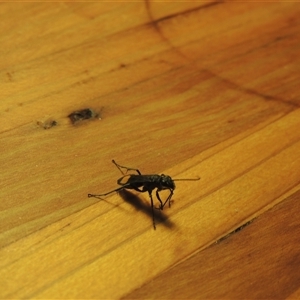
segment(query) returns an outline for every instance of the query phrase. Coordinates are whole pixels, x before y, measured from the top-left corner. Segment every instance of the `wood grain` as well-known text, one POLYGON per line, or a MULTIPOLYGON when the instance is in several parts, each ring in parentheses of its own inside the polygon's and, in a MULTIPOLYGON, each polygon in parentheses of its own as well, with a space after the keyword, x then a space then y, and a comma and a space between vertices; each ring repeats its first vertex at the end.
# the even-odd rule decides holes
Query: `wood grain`
POLYGON ((245 294, 250 299, 280 299, 285 298, 299 288, 300 279, 299 274, 299 265, 300 261, 298 236, 300 232, 298 213, 300 194, 298 190, 281 204, 257 219, 241 232, 236 233, 199 253, 159 276, 141 288, 125 297, 129 299, 143 299, 148 298, 159 299, 163 298, 190 299, 238 299, 245 298, 245 294))
POLYGON ((175 2, 138 1, 128 2, 1 3, 0 48, 1 119, 0 134, 1 194, 0 215, 0 298, 7 298, 204 298, 283 298, 296 299, 299 294, 298 242, 295 237, 300 232, 297 217, 300 172, 299 45, 299 4, 294 2, 175 2), (87 193, 102 193, 116 188, 120 173, 111 162, 112 158, 122 165, 140 169, 143 174, 168 174, 175 178, 202 177, 199 182, 177 182, 172 207, 156 213, 157 231, 153 230, 150 204, 146 194, 113 194, 102 201, 87 197, 87 193), (71 123, 70 114, 87 108, 94 112, 92 118, 71 123), (251 225, 235 234, 236 229, 253 220, 251 225))

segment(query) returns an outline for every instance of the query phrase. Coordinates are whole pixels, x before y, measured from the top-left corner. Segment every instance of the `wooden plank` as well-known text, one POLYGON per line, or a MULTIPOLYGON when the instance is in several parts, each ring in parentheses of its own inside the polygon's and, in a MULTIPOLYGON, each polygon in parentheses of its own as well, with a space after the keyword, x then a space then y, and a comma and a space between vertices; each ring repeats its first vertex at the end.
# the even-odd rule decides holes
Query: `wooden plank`
POLYGON ((300 208, 300 193, 298 185, 298 191, 291 195, 284 201, 255 220, 249 226, 199 253, 153 279, 149 283, 124 297, 124 299, 175 299, 239 299, 247 297, 249 299, 298 299, 295 289, 299 290, 300 278, 299 264, 300 262, 298 237, 300 233, 300 222, 298 216, 298 212, 300 208))

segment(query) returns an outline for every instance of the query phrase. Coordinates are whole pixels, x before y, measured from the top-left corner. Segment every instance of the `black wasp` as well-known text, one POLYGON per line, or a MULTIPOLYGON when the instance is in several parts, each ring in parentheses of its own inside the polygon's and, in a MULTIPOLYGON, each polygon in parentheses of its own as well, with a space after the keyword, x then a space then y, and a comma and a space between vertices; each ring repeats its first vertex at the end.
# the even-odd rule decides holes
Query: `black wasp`
POLYGON ((106 193, 102 194, 88 194, 88 197, 94 197, 102 199, 101 197, 116 192, 120 191, 124 189, 131 189, 135 190, 139 192, 148 192, 151 202, 153 221, 153 226, 155 230, 156 228, 154 214, 154 207, 152 195, 152 191, 156 188, 156 196, 160 204, 157 209, 163 210, 164 206, 168 203, 170 208, 170 201, 175 189, 175 185, 174 181, 182 181, 187 180, 191 181, 200 180, 200 178, 190 179, 172 179, 170 176, 162 174, 160 175, 156 174, 150 175, 142 175, 138 169, 130 168, 122 166, 116 163, 114 159, 112 161, 120 171, 124 175, 116 181, 121 187, 118 188, 106 193), (170 194, 164 202, 161 200, 159 192, 163 190, 169 190, 170 194), (138 174, 127 174, 128 171, 134 171, 138 174), (123 179, 127 179, 125 183, 123 179), (122 169, 126 170, 124 173, 122 169))

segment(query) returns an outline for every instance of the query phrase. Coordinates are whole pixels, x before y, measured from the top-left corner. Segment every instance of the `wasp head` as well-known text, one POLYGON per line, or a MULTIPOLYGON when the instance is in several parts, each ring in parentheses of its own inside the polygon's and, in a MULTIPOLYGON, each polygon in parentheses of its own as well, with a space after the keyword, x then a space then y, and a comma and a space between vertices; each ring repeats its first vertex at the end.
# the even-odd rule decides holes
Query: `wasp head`
POLYGON ((174 190, 175 188, 175 184, 171 177, 167 175, 161 174, 160 178, 160 182, 164 190, 165 189, 169 189, 174 190))

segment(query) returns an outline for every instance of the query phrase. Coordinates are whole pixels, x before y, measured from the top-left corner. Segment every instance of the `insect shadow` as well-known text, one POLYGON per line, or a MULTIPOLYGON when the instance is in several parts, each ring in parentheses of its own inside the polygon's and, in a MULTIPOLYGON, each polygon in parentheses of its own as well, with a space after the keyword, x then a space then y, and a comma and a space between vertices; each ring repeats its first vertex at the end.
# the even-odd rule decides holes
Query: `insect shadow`
POLYGON ((112 161, 119 170, 124 175, 116 181, 120 186, 120 187, 106 193, 100 194, 88 194, 88 197, 93 197, 104 200, 101 197, 108 195, 114 192, 118 192, 127 190, 132 189, 141 193, 148 192, 151 203, 152 216, 154 229, 156 229, 154 208, 162 211, 164 207, 167 203, 171 206, 171 199, 175 189, 175 185, 174 181, 184 181, 186 180, 191 181, 200 180, 200 178, 190 179, 172 179, 170 176, 162 174, 160 175, 156 174, 148 175, 142 175, 138 169, 130 168, 117 164, 113 159, 112 161), (160 197, 159 193, 163 190, 168 190, 170 193, 166 200, 163 202, 160 197), (156 188, 156 197, 159 202, 159 207, 155 207, 153 200, 152 193, 156 188), (138 174, 127 174, 128 171, 134 171, 138 174), (123 169, 126 170, 124 173, 123 169))
POLYGON ((124 201, 132 205, 137 210, 141 211, 146 215, 150 217, 153 217, 153 213, 154 213, 154 217, 158 222, 163 224, 164 226, 169 228, 173 228, 175 225, 166 215, 163 211, 160 210, 152 211, 152 207, 148 205, 144 202, 141 199, 141 198, 127 190, 123 190, 119 191, 119 194, 124 201))

